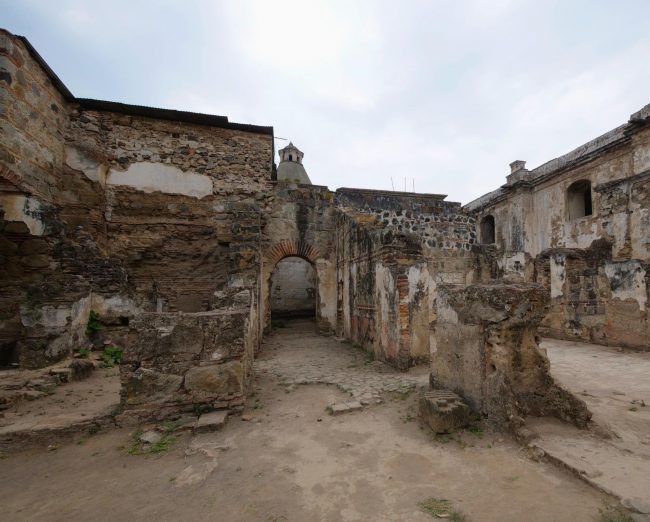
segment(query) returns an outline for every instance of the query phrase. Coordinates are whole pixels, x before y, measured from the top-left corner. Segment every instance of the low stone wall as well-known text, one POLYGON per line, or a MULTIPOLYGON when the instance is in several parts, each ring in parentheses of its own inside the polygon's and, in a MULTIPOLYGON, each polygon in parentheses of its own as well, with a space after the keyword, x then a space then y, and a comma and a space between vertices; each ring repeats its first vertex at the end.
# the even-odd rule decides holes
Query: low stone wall
POLYGON ((509 284, 499 281, 489 284, 464 287, 457 285, 439 285, 436 306, 435 342, 431 355, 431 384, 433 388, 448 388, 459 394, 477 411, 486 416, 492 424, 515 430, 521 426, 526 415, 539 416, 552 415, 584 428, 592 416, 584 402, 557 385, 550 374, 548 357, 539 349, 536 333, 537 327, 548 309, 548 293, 541 284, 509 284))
POLYGON ((216 298, 222 306, 219 310, 189 314, 177 313, 142 313, 130 323, 129 341, 124 353, 121 368, 121 403, 127 415, 138 420, 161 419, 180 412, 194 412, 199 408, 241 410, 252 383, 252 363, 257 342, 256 307, 250 303, 250 296, 244 303, 240 298, 243 293, 250 295, 248 291, 240 291, 235 297, 234 302, 240 306, 233 305, 233 299, 216 298), (229 304, 224 305, 223 300, 228 300, 229 304))

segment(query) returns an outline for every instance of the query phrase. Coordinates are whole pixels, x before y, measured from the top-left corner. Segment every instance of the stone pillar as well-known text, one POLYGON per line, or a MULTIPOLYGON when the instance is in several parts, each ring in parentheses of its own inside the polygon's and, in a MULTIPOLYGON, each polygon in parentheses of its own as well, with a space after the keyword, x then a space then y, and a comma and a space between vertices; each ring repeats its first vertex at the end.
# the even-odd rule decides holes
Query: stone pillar
POLYGON ((474 409, 484 415, 495 425, 517 429, 523 422, 522 418, 527 415, 538 416, 553 415, 583 428, 592 416, 583 402, 556 384, 550 374, 548 357, 539 349, 536 333, 538 325, 547 311, 549 298, 543 286, 535 284, 508 284, 494 283, 463 287, 459 285, 439 285, 436 303, 437 319, 435 326, 436 345, 431 355, 431 373, 430 380, 432 387, 450 389, 462 396, 474 409))

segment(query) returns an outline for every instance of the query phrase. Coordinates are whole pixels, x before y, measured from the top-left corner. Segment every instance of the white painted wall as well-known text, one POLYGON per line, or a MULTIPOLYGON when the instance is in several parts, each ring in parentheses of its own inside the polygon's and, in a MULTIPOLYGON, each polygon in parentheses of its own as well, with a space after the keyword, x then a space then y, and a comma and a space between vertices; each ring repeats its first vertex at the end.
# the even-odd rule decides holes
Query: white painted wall
POLYGON ((298 311, 315 310, 317 293, 316 286, 316 273, 313 266, 303 259, 296 257, 287 257, 277 264, 272 276, 270 303, 272 313, 279 312, 284 313, 298 311))

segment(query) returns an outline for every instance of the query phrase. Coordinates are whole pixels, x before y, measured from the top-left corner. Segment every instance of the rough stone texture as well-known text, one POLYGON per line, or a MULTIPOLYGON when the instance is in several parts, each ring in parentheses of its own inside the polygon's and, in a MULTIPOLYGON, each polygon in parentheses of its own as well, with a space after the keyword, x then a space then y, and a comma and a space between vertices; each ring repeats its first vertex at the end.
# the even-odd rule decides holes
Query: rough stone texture
POLYGON ((444 195, 421 195, 364 190, 340 189, 336 194, 343 211, 338 220, 337 254, 338 258, 338 335, 346 337, 370 351, 378 358, 387 361, 401 369, 428 360, 431 341, 430 325, 434 319, 433 301, 437 283, 464 283, 474 264, 470 249, 475 237, 475 221, 460 210, 460 204, 443 201, 444 195))
POLYGON ((215 411, 202 414, 196 422, 193 429, 194 433, 214 432, 222 429, 225 425, 228 419, 228 411, 215 411))
POLYGON ((457 392, 477 411, 487 416, 490 422, 517 430, 526 415, 538 416, 553 415, 584 428, 592 416, 584 402, 556 384, 550 375, 548 358, 539 350, 536 335, 536 327, 545 315, 548 304, 548 294, 540 284, 507 284, 496 282, 488 285, 472 285, 464 288, 453 285, 439 285, 437 299, 436 344, 431 355, 431 384, 433 388, 446 388, 457 392))
MULTIPOLYGON (((191 411, 198 405, 219 409, 240 409, 251 385, 253 356, 256 345, 256 329, 250 326, 257 321, 255 308, 249 298, 247 307, 227 307, 222 311, 203 312, 190 314, 170 313, 145 313, 138 316, 131 322, 129 338, 120 368, 122 385, 121 400, 124 407, 140 418, 168 414, 179 411, 191 411)), ((232 293, 240 302, 244 302, 240 292, 232 293)))
POLYGON ((331 415, 338 415, 352 412, 362 410, 363 406, 360 402, 356 401, 350 402, 333 404, 328 407, 328 411, 329 411, 331 415))
POLYGON ((430 390, 422 394, 419 401, 419 411, 422 422, 436 434, 450 433, 468 425, 470 421, 471 413, 469 406, 462 401, 456 394, 447 390, 430 390))

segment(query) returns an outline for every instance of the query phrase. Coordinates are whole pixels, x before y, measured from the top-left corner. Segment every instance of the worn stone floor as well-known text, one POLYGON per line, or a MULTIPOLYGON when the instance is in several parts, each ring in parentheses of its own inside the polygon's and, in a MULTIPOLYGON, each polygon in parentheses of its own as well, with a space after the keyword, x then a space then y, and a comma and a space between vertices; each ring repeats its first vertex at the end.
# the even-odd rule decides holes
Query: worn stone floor
POLYGON ((120 429, 78 434, 74 442, 47 449, 45 445, 27 451, 4 453, 0 462, 0 496, 3 500, 2 519, 9 521, 143 520, 299 521, 420 521, 433 520, 417 504, 430 497, 447 499, 472 522, 566 521, 583 522, 598 520, 599 510, 614 500, 551 464, 531 460, 527 451, 503 435, 480 430, 460 432, 450 437, 435 437, 417 423, 416 394, 407 392, 427 380, 421 369, 402 375, 381 364, 366 360, 361 350, 296 325, 277 332, 267 340, 259 353, 255 392, 249 399, 244 416, 232 416, 221 431, 196 435, 186 431, 171 432, 169 442, 158 454, 136 455, 130 450, 137 432, 120 429), (326 405, 369 394, 380 399, 362 410, 335 416, 326 413, 326 405))
POLYGON ((593 414, 593 421, 607 437, 575 429, 568 425, 546 419, 528 420, 540 437, 535 443, 550 455, 580 474, 594 485, 623 499, 640 499, 650 510, 650 354, 584 343, 545 339, 540 345, 547 351, 551 364, 551 373, 561 384, 585 401, 593 414))
POLYGON ((400 372, 389 365, 380 361, 374 361, 367 353, 333 337, 317 336, 315 332, 314 322, 307 320, 286 321, 284 328, 276 329, 273 334, 266 338, 255 363, 255 372, 273 375, 288 385, 315 384, 333 384, 353 398, 365 404, 376 404, 385 393, 407 393, 421 386, 428 386, 429 369, 425 366, 413 368, 407 373, 400 372))

